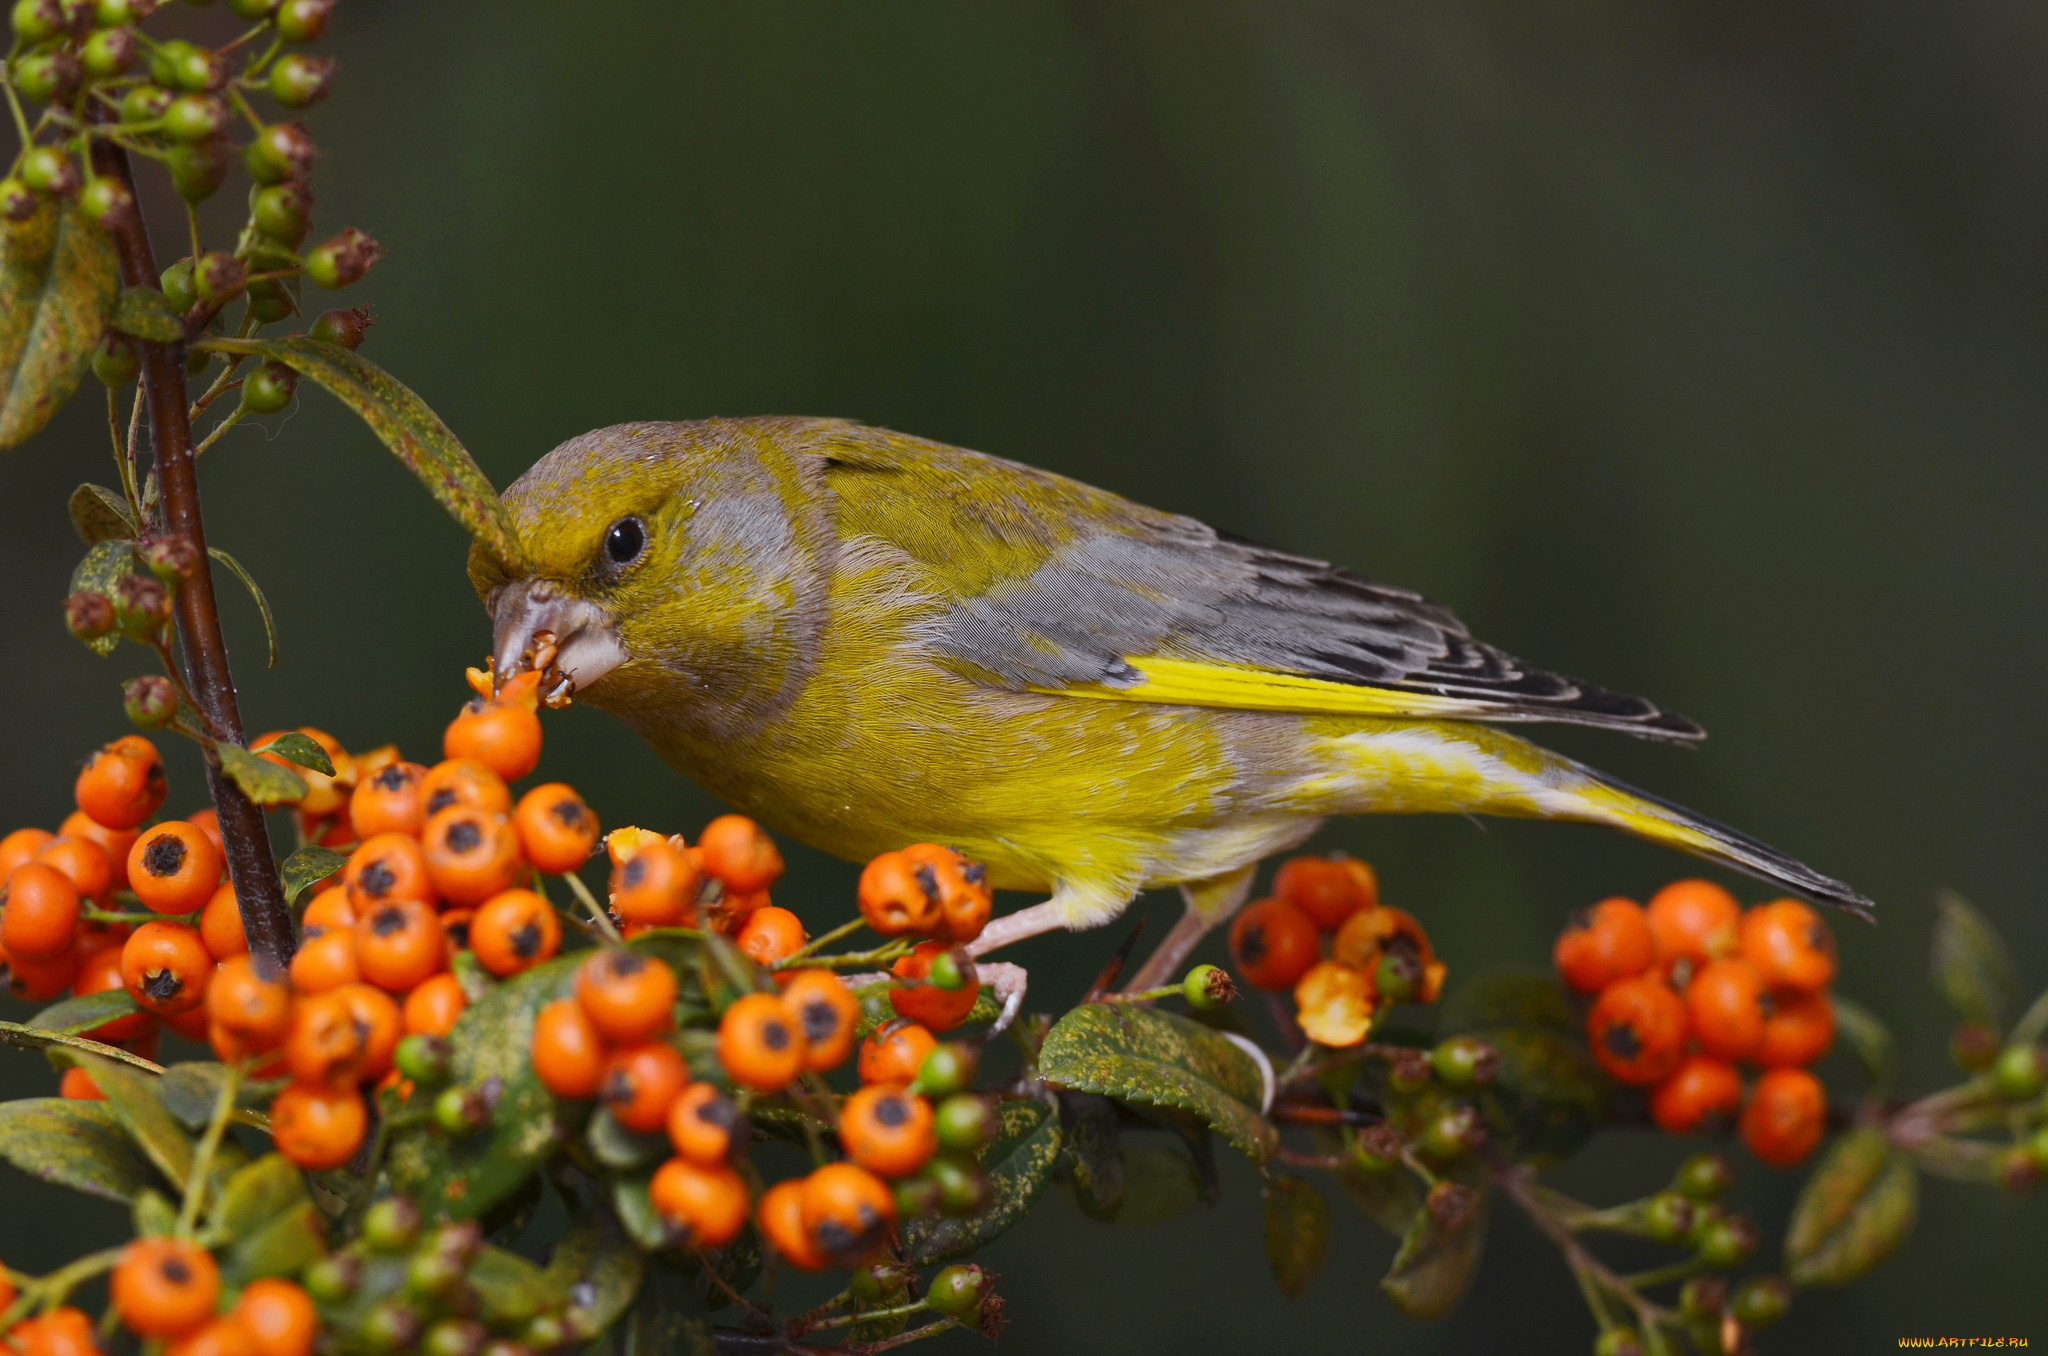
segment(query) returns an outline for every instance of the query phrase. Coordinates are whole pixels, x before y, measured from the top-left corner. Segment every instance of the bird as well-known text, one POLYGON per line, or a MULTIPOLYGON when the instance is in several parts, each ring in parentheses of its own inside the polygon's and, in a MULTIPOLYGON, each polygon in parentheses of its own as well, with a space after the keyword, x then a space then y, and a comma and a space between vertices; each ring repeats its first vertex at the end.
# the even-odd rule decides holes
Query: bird
POLYGON ((856 863, 915 842, 945 843, 983 865, 992 886, 1047 898, 992 920, 970 949, 977 956, 1042 932, 1107 924, 1147 888, 1179 886, 1187 908, 1132 982, 1135 988, 1168 978, 1206 932, 1242 907, 1260 861, 1302 843, 1331 815, 1429 812, 1604 823, 1868 918, 1868 898, 1763 843, 1514 735, 1504 725, 1554 721, 1683 745, 1704 736, 1699 726, 1649 701, 1533 667, 1479 640, 1445 607, 1322 561, 1272 549, 1025 464, 838 418, 756 417, 614 424, 567 440, 542 457, 501 496, 526 558, 473 546, 469 579, 492 619, 495 670, 512 673, 542 638, 574 697, 620 718, 676 770, 770 829, 856 863))

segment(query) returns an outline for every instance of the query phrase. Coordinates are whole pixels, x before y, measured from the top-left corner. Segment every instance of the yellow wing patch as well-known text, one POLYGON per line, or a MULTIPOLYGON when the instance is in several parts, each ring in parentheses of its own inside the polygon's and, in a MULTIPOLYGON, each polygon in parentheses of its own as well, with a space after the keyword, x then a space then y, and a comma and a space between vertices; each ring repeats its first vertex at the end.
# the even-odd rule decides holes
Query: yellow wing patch
POLYGON ((1328 681, 1257 668, 1199 662, 1159 656, 1127 657, 1126 662, 1144 675, 1143 681, 1125 688, 1088 684, 1055 689, 1035 688, 1039 692, 1133 702, 1305 713, 1394 717, 1477 718, 1500 711, 1494 703, 1328 681))

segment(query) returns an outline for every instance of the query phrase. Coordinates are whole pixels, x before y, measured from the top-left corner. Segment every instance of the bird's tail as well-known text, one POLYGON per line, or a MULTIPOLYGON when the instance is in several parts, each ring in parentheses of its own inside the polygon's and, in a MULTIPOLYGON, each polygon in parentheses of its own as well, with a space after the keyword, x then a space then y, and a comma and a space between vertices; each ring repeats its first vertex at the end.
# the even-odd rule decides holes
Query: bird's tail
POLYGON ((1452 812, 1552 819, 1606 824, 1753 876, 1809 899, 1869 919, 1875 915, 1872 902, 1858 892, 1755 839, 1492 727, 1460 722, 1352 721, 1325 725, 1319 733, 1330 771, 1298 788, 1320 813, 1452 812))

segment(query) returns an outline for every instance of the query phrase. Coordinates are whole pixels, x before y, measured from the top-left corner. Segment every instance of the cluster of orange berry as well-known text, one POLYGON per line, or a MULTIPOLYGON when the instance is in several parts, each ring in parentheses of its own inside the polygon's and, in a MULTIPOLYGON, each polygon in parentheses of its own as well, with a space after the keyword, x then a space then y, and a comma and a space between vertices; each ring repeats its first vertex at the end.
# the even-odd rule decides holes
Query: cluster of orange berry
POLYGON ((1250 904, 1237 916, 1230 933, 1230 950, 1239 977, 1257 989, 1294 991, 1297 1023, 1308 1037, 1325 1046, 1346 1047, 1364 1042, 1377 1012, 1402 1002, 1435 1002, 1442 988, 1447 968, 1436 959, 1426 932, 1412 915, 1380 903, 1376 877, 1367 863, 1341 856, 1289 858, 1275 876, 1272 896, 1250 904))
POLYGON ((1742 1140, 1759 1159, 1777 1166, 1792 1166, 1808 1156, 1821 1139, 1827 1112, 1825 1088, 1806 1068, 1830 1049, 1836 1029, 1828 988, 1837 967, 1832 933, 1814 910, 1796 899, 1780 899, 1744 911, 1728 890, 1705 880, 1680 880, 1659 890, 1645 907, 1625 898, 1609 898, 1576 915, 1555 944, 1554 961, 1567 986, 1594 999, 1587 1017, 1591 1051, 1616 1081, 1649 1090, 1649 1109, 1658 1126, 1673 1134, 1690 1134, 1712 1121, 1738 1118, 1742 1140), (1745 1097, 1741 1064, 1762 1070, 1745 1097))
MULTIPOLYGON (((124 1249, 110 1279, 112 1310, 133 1334, 159 1343, 164 1356, 311 1356, 318 1328, 315 1304, 304 1288, 286 1279, 257 1279, 242 1287, 226 1313, 219 1312, 224 1290, 218 1266, 212 1254, 193 1241, 163 1237, 137 1238, 124 1249)), ((22 1356, 94 1356, 101 1350, 92 1320, 76 1307, 62 1306, 16 1324, 5 1333, 5 1348, 22 1356)), ((13 1288, 0 1273, 0 1311, 12 1303, 13 1288)))

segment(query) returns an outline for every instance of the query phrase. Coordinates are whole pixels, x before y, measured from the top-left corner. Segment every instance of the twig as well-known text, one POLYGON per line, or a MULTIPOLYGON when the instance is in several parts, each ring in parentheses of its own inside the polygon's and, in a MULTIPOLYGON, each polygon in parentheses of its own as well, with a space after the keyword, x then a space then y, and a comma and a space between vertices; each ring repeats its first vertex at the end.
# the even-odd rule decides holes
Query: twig
POLYGON ((176 1230, 178 1238, 189 1238, 197 1221, 198 1212, 206 1194, 207 1182, 217 1150, 234 1111, 243 1072, 242 1063, 236 1062, 227 1065, 215 1106, 204 1134, 194 1154, 188 1174, 176 1230))
POLYGON ((575 872, 568 872, 563 877, 571 891, 589 913, 593 924, 609 942, 615 945, 622 944, 622 939, 607 910, 598 904, 590 890, 575 872))
MULTIPOLYGON (((1496 1162, 1492 1176, 1496 1184, 1558 1247, 1575 1274, 1582 1277, 1582 1286, 1594 1286, 1633 1309, 1640 1328, 1664 1327, 1673 1320, 1669 1313, 1640 1295, 1625 1279, 1606 1266, 1586 1248, 1556 1214, 1535 1187, 1530 1169, 1520 1165, 1496 1162)), ((1603 1311, 1596 1307, 1596 1319, 1603 1318, 1603 1311)), ((1591 1306, 1595 1297, 1589 1293, 1588 1301, 1591 1306)))
POLYGON ((790 956, 776 963, 773 968, 780 969, 798 965, 823 948, 849 935, 865 925, 865 918, 857 917, 852 920, 808 942, 790 956))

